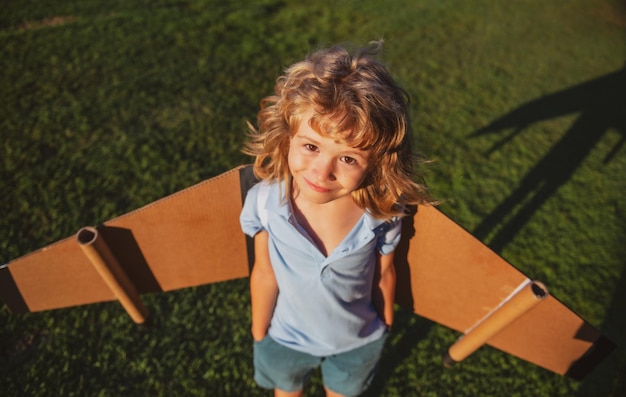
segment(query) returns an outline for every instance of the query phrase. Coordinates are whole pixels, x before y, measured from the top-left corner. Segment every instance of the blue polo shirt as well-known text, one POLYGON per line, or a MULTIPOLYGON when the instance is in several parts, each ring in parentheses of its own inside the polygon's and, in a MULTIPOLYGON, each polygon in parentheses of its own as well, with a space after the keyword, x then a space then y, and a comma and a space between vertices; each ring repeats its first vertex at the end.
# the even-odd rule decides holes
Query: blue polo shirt
POLYGON ((288 201, 284 199, 284 183, 279 190, 279 183, 261 182, 249 189, 240 218, 242 230, 251 237, 262 230, 267 230, 269 237, 269 253, 279 290, 276 305, 268 333, 277 342, 293 349, 317 356, 326 356, 349 351, 380 338, 385 333, 385 325, 377 314, 372 301, 372 289, 377 251, 383 254, 390 254, 400 241, 401 222, 398 218, 388 222, 374 218, 366 212, 340 244, 327 257, 322 254, 304 230, 297 222, 288 201), (259 189, 263 183, 268 187, 265 203, 257 204, 259 189))

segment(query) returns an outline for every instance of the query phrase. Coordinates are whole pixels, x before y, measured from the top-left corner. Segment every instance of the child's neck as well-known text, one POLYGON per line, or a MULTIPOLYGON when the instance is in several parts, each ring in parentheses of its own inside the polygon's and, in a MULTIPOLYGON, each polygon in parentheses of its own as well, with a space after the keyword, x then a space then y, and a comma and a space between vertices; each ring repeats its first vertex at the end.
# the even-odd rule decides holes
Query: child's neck
POLYGON ((322 254, 327 256, 341 243, 363 215, 364 210, 358 207, 350 195, 348 196, 322 204, 310 202, 302 199, 296 193, 291 201, 295 217, 300 225, 304 228, 322 254))

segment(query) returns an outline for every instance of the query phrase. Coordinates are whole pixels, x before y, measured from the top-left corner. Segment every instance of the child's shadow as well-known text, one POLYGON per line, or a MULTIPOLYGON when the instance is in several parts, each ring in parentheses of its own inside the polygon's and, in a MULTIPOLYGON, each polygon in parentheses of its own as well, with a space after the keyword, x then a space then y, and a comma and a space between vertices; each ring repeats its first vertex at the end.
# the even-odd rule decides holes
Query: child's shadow
MULTIPOLYGON (((491 154, 509 142, 533 123, 572 114, 578 115, 564 135, 532 169, 525 175, 516 189, 490 213, 472 233, 484 241, 499 227, 498 231, 487 242, 494 251, 500 252, 543 204, 563 185, 570 179, 576 170, 609 130, 617 131, 621 136, 619 140, 604 156, 604 164, 608 164, 618 153, 626 141, 626 67, 619 70, 558 92, 536 99, 513 110, 472 135, 474 137, 500 133, 506 130, 512 131, 494 144, 487 154, 491 154)), ((582 382, 578 395, 623 395, 626 385, 619 374, 624 373, 626 362, 619 354, 614 353, 582 382)), ((619 325, 624 312, 625 269, 616 287, 612 303, 608 309, 601 329, 619 344, 623 338, 619 333, 619 325)), ((594 195, 594 191, 581 192, 581 200, 588 194, 594 195)), ((585 264, 584 269, 594 268, 593 264, 585 264)))
POLYGON ((571 114, 578 113, 578 116, 562 138, 523 178, 516 189, 488 215, 474 231, 476 237, 485 241, 494 229, 502 224, 498 232, 487 242, 495 252, 501 252, 540 207, 563 185, 567 182, 607 131, 613 128, 622 134, 621 139, 604 158, 604 164, 608 163, 618 152, 626 140, 626 67, 617 71, 532 101, 519 107, 472 134, 472 137, 498 133, 509 129, 513 130, 493 146, 487 154, 493 153, 534 123, 571 114))

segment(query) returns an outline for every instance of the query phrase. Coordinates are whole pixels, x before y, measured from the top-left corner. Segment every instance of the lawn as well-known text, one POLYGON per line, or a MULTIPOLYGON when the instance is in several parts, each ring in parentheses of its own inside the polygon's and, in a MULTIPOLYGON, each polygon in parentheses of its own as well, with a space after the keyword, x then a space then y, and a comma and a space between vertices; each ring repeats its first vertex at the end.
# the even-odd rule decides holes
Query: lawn
MULTIPOLYGON (((0 195, 0 263, 5 263, 75 233, 80 227, 105 221, 251 160, 241 153, 247 121, 254 121, 260 98, 271 93, 275 79, 283 68, 317 47, 338 43, 362 44, 384 37, 383 59, 411 97, 415 144, 432 162, 423 170, 435 196, 446 201, 440 209, 528 275, 545 283, 554 295, 616 342, 619 348, 582 382, 562 377, 486 346, 452 369, 443 368, 440 355, 459 336, 456 332, 399 310, 397 323, 385 352, 381 372, 367 396, 626 396, 626 263, 625 141, 626 137, 626 9, 620 0, 536 0, 502 1, 475 0, 249 1, 9 1, 0 6, 0 195)), ((148 329, 137 328, 118 303, 99 304, 15 316, 0 302, 0 395, 9 396, 269 396, 253 384, 247 278, 143 297, 155 321, 148 329)), ((317 373, 307 391, 313 397, 323 390, 317 373)))

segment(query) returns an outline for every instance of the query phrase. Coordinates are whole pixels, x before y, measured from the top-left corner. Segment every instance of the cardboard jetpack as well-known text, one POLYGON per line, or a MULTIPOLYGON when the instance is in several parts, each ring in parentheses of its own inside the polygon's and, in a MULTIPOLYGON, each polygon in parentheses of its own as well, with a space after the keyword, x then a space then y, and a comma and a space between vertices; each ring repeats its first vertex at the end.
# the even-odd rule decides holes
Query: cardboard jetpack
MULTIPOLYGON (((137 324, 148 320, 148 311, 141 301, 140 294, 152 292, 165 292, 188 287, 247 277, 253 264, 252 239, 245 237, 239 226, 239 215, 246 192, 256 181, 249 166, 241 166, 97 226, 82 228, 73 236, 0 266, 0 296, 13 313, 33 312, 106 301, 118 300, 137 324)), ((528 278, 435 208, 419 206, 414 215, 403 219, 403 238, 396 252, 397 302, 415 313, 464 334, 444 355, 444 363, 448 365, 462 360, 485 343, 559 374, 582 380, 615 346, 592 326, 549 294, 544 284, 528 278)))

